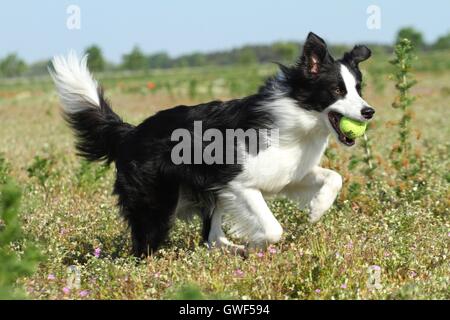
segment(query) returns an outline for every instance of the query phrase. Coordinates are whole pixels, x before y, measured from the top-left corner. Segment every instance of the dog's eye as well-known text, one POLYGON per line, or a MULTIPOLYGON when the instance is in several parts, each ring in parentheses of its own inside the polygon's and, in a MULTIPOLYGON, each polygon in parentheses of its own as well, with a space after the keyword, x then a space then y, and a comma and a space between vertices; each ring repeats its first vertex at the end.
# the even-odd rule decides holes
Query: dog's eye
POLYGON ((334 89, 334 93, 339 96, 342 96, 343 95, 343 91, 339 88, 338 87, 334 89))

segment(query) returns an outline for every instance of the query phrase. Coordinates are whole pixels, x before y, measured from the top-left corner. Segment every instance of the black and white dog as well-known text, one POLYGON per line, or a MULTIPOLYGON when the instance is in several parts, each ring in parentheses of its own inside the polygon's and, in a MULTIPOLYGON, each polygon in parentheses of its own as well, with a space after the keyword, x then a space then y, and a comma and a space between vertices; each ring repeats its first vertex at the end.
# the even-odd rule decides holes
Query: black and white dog
MULTIPOLYGON (((267 80, 256 94, 240 99, 223 102, 215 101, 194 106, 179 106, 159 112, 137 126, 125 123, 112 111, 99 86, 88 71, 86 56, 80 61, 75 54, 69 54, 68 58, 55 57, 50 71, 62 102, 64 117, 76 133, 78 153, 88 160, 115 162, 117 174, 114 189, 122 214, 131 229, 134 253, 139 256, 154 252, 166 238, 175 216, 199 213, 203 220, 203 236, 210 246, 233 248, 239 251, 245 248, 228 240, 222 228, 223 218, 227 218, 231 234, 245 240, 249 247, 262 247, 280 240, 283 229, 266 204, 265 197, 277 194, 283 194, 309 210, 310 222, 316 222, 330 208, 342 186, 342 178, 338 173, 320 167, 319 162, 326 148, 331 133, 345 146, 353 146, 355 141, 346 137, 339 129, 340 118, 344 116, 360 121, 369 121, 375 112, 361 96, 362 75, 358 67, 359 63, 369 58, 372 52, 365 46, 356 46, 337 61, 330 54, 324 41, 311 32, 305 42, 302 54, 292 67, 281 66, 278 75, 267 80), (194 122, 201 122, 203 130, 213 129, 223 134, 230 129, 278 130, 278 142, 254 153, 247 153, 242 163, 174 163, 172 155, 176 143, 172 133, 180 128, 194 135, 194 122)), ((236 140, 231 150, 248 150, 248 146, 236 140)), ((200 152, 208 146, 203 141, 200 152)), ((230 152, 230 148, 225 148, 224 152, 230 152)))

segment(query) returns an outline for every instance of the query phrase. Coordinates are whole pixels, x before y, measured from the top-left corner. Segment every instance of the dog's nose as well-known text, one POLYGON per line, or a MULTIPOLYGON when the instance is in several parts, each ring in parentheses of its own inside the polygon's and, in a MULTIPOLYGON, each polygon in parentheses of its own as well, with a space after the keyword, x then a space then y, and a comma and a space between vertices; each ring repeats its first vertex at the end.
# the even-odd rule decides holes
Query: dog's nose
POLYGON ((366 119, 371 119, 373 116, 375 112, 375 110, 373 108, 369 107, 364 107, 361 111, 362 116, 366 119))

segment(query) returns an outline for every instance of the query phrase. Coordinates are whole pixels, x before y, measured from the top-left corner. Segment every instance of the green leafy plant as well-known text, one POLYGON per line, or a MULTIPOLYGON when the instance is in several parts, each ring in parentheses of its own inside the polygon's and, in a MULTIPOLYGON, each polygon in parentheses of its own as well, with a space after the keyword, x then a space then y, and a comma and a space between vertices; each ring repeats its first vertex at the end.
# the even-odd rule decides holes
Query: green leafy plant
POLYGON ((368 134, 364 134, 363 139, 360 143, 364 153, 360 156, 361 155, 352 155, 349 162, 348 167, 350 171, 354 170, 360 163, 365 163, 360 172, 365 175, 368 179, 368 185, 370 188, 371 181, 370 179, 372 178, 377 166, 374 162, 372 149, 371 142, 367 135, 368 134))
MULTIPOLYGON (((402 110, 402 116, 398 124, 399 128, 399 138, 398 142, 394 147, 391 153, 392 162, 395 168, 400 171, 403 171, 403 175, 407 174, 405 170, 411 162, 416 164, 417 160, 411 152, 411 143, 409 138, 411 133, 410 124, 412 118, 411 107, 416 98, 411 94, 410 90, 417 82, 413 77, 411 73, 413 61, 415 60, 414 49, 412 43, 409 39, 403 38, 395 47, 395 58, 391 62, 395 68, 395 72, 392 76, 395 81, 395 86, 398 92, 394 102, 393 102, 391 107, 402 110)), ((415 170, 408 172, 412 174, 415 170)))
POLYGON ((99 164, 91 163, 83 159, 79 168, 76 174, 76 178, 78 183, 78 186, 83 187, 92 187, 97 185, 101 179, 105 177, 109 169, 108 165, 99 164))
POLYGON ((173 293, 172 299, 177 300, 203 300, 206 298, 199 288, 195 285, 191 284, 183 286, 173 293))
POLYGON ((38 251, 34 248, 26 248, 20 256, 11 249, 11 243, 20 240, 21 231, 18 214, 21 194, 20 190, 13 182, 8 179, 8 182, 0 186, 0 299, 17 299, 24 298, 25 295, 21 289, 16 287, 16 282, 18 278, 25 276, 31 275, 35 270, 39 255, 38 251))
POLYGON ((7 180, 9 171, 9 166, 4 157, 0 154, 0 184, 5 184, 7 180))
POLYGON ((38 155, 36 156, 35 156, 32 164, 27 168, 28 175, 31 179, 33 177, 37 179, 40 185, 45 189, 46 189, 46 184, 47 180, 52 176, 51 167, 52 167, 54 160, 48 157, 42 157, 38 155))
POLYGON ((204 292, 201 289, 197 284, 193 283, 187 283, 182 285, 175 288, 167 295, 167 299, 180 300, 226 300, 231 298, 224 293, 218 294, 212 294, 204 292))

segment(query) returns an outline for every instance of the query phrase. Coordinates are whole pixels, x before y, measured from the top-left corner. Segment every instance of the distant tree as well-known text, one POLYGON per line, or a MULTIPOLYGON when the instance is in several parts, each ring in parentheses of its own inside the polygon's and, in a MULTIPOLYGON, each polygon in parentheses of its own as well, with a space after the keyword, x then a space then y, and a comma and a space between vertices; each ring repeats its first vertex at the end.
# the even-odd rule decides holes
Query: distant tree
POLYGON ((165 52, 160 52, 153 54, 148 57, 148 64, 150 68, 167 68, 171 67, 171 59, 167 53, 165 52))
POLYGON ((257 60, 257 58, 255 53, 252 49, 248 47, 244 47, 239 54, 238 62, 243 65, 247 65, 255 63, 257 60))
POLYGON ((193 53, 191 54, 183 55, 173 60, 171 64, 178 67, 188 67, 203 66, 207 64, 211 61, 211 59, 210 55, 206 54, 198 53, 193 53))
POLYGON ((437 40, 433 45, 432 48, 437 50, 441 50, 450 49, 450 31, 448 34, 440 37, 437 40))
POLYGON ((189 65, 192 66, 202 66, 206 64, 206 58, 204 54, 198 53, 194 53, 190 55, 189 55, 188 59, 189 61, 189 65))
POLYGON ((298 45, 297 45, 293 43, 282 42, 278 42, 274 44, 273 45, 273 49, 276 55, 284 62, 293 62, 295 59, 298 52, 298 45))
POLYGON ((10 77, 19 76, 25 72, 27 68, 26 64, 23 60, 19 58, 17 54, 14 53, 9 55, 2 60, 0 60, 0 75, 6 77, 10 77))
MULTIPOLYGON (((352 47, 350 47, 347 45, 338 44, 336 45, 330 45, 329 47, 330 51, 334 57, 339 57, 343 56, 345 52, 347 52, 351 51, 352 47)), ((372 45, 371 47, 371 51, 373 49, 372 45)))
POLYGON ((174 65, 176 67, 184 68, 185 67, 189 67, 190 63, 188 57, 185 55, 183 55, 175 60, 174 65))
POLYGON ((48 75, 48 68, 50 64, 50 60, 41 60, 43 61, 38 61, 28 65, 26 69, 26 72, 22 75, 27 76, 35 76, 48 75))
POLYGON ((143 70, 147 68, 148 66, 148 62, 146 57, 142 52, 138 46, 135 46, 132 51, 128 54, 123 55, 122 64, 122 68, 126 70, 143 70))
POLYGON ((403 39, 409 39, 414 48, 420 50, 425 48, 425 42, 424 42, 422 33, 412 27, 407 27, 400 29, 397 34, 396 43, 397 45, 403 39))
POLYGON ((88 64, 89 68, 93 71, 103 71, 105 68, 105 60, 103 56, 102 50, 97 46, 96 45, 92 45, 85 50, 85 52, 88 56, 88 64))

